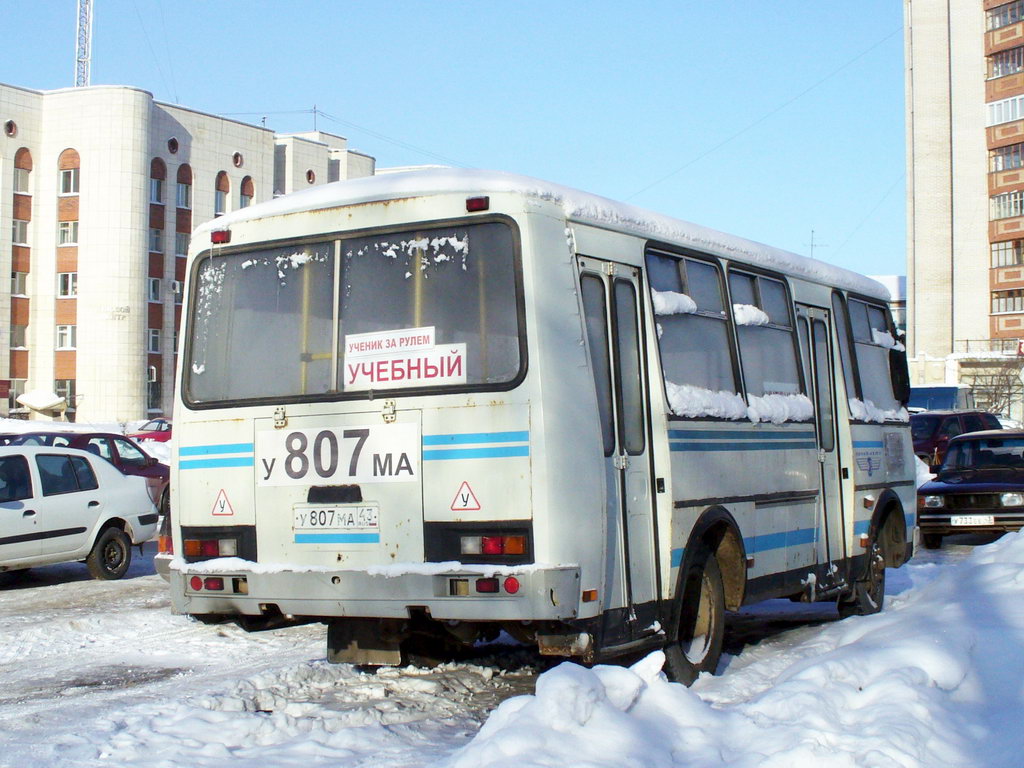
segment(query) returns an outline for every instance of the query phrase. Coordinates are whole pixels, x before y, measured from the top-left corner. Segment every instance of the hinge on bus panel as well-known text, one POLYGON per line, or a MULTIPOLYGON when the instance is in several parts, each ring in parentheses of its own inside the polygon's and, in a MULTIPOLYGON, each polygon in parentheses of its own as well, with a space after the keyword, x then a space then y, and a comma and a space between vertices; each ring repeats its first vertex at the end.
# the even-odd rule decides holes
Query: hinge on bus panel
POLYGON ((274 429, 280 429, 287 426, 288 420, 286 414, 286 410, 284 406, 277 406, 274 411, 274 429))
POLYGON ((616 469, 623 470, 627 469, 629 465, 629 458, 626 454, 622 454, 614 456, 613 461, 613 465, 616 469))
POLYGON ((382 416, 385 423, 394 423, 396 420, 396 402, 393 400, 384 400, 382 407, 382 416))
POLYGON ((826 451, 823 449, 818 449, 817 459, 819 463, 824 464, 826 459, 826 451))
POLYGON ((605 273, 609 276, 614 276, 617 271, 617 265, 610 262, 605 262, 604 269, 605 273))

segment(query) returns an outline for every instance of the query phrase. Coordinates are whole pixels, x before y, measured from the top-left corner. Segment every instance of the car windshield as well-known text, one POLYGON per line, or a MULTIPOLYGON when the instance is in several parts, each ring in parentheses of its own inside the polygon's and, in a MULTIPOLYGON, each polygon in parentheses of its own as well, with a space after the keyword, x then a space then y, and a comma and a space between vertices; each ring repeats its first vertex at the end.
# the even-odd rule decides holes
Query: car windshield
POLYGON ((940 420, 938 416, 912 415, 910 421, 911 421, 912 439, 916 441, 928 438, 933 434, 940 420))
POLYGON ((167 429, 166 422, 159 420, 152 420, 141 426, 140 431, 162 431, 167 429))
POLYGON ((1015 438, 994 438, 974 440, 965 440, 953 443, 950 448, 942 467, 943 471, 956 471, 970 469, 1024 469, 1024 436, 1015 438))

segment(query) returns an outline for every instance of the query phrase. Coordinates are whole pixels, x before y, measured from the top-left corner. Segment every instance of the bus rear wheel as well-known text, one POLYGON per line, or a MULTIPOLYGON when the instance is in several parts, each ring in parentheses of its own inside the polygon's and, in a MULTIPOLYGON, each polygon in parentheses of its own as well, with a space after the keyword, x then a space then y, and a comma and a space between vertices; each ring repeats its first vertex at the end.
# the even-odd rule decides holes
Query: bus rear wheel
POLYGON ((885 586, 885 574, 886 560, 880 544, 877 540, 873 540, 868 549, 868 560, 864 577, 854 582, 852 591, 840 600, 837 606, 841 618, 856 615, 869 615, 880 611, 884 600, 885 586))
POLYGON ((715 673, 721 654, 724 635, 725 602, 724 587, 720 569, 715 557, 707 552, 689 564, 682 583, 682 601, 676 641, 666 648, 666 673, 673 680, 689 686, 702 672, 715 673))

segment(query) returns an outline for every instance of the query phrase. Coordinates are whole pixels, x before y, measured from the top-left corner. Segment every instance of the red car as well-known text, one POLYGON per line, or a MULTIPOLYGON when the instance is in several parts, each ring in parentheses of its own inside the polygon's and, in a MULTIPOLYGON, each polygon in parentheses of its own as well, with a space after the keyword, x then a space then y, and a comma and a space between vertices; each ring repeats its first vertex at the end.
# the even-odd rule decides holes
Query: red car
POLYGON ((24 433, 11 440, 11 445, 70 447, 91 452, 107 460, 124 474, 145 477, 152 501, 157 504, 160 512, 166 513, 169 508, 169 467, 146 453, 134 442, 123 435, 107 433, 87 432, 40 432, 24 433))
POLYGON ((170 421, 166 419, 158 418, 146 422, 138 431, 128 434, 128 437, 138 440, 154 440, 160 442, 165 442, 170 440, 172 435, 172 426, 170 421))

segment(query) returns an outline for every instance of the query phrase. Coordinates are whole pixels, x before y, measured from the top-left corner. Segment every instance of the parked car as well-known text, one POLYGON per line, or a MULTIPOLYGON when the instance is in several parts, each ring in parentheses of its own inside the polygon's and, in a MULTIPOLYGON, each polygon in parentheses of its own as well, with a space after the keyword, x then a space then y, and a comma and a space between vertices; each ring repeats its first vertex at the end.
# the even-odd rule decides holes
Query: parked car
POLYGON ((25 446, 0 446, 0 572, 70 561, 84 561, 92 575, 99 579, 120 579, 126 572, 131 562, 131 546, 148 540, 155 533, 158 515, 142 478, 122 474, 111 464, 88 452, 66 447, 25 446))
POLYGON ((128 433, 128 437, 138 440, 153 440, 161 442, 166 442, 170 440, 172 436, 172 425, 170 421, 166 419, 159 418, 148 421, 144 424, 136 432, 128 433))
POLYGON ((915 454, 926 464, 934 468, 942 463, 949 440, 960 434, 984 430, 1001 429, 1002 425, 996 415, 978 410, 937 410, 910 414, 910 420, 915 454))
POLYGON ((133 441, 125 436, 113 433, 83 432, 25 432, 12 441, 13 445, 63 446, 89 451, 104 458, 119 469, 123 474, 144 477, 152 499, 162 513, 169 509, 169 482, 170 470, 168 465, 149 455, 133 441))
POLYGON ((918 519, 924 547, 939 548, 943 535, 968 532, 1002 532, 1019 530, 1024 524, 1024 430, 995 430, 965 434, 951 439, 942 465, 936 478, 918 488, 918 519))

